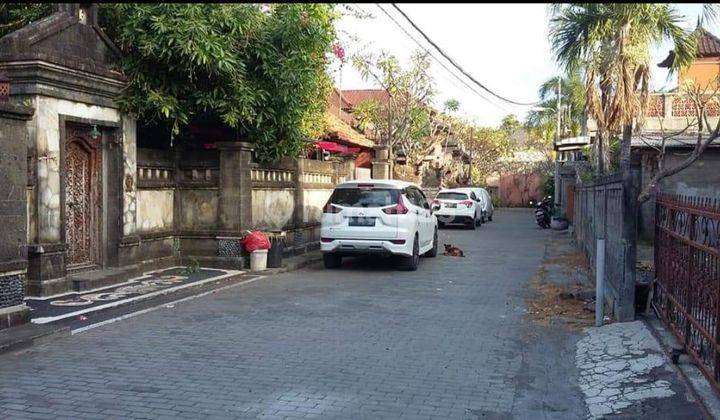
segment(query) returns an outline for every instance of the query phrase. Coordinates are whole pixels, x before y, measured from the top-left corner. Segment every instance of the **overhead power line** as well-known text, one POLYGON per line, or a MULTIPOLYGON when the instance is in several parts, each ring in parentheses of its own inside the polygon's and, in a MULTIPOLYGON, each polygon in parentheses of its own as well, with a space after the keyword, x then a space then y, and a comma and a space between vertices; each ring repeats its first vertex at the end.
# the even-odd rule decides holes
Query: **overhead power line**
POLYGON ((511 100, 496 93, 477 80, 450 57, 434 42, 416 25, 414 21, 407 16, 395 3, 390 3, 410 24, 414 29, 418 31, 427 42, 431 45, 446 59, 464 75, 474 83, 484 90, 497 98, 509 103, 522 106, 529 106, 536 105, 540 102, 525 103, 511 100))
POLYGON ((471 85, 461 77, 457 75, 454 71, 438 58, 410 33, 388 12, 379 4, 377 2, 376 5, 388 18, 416 44, 446 70, 451 75, 466 87, 490 104, 506 112, 510 112, 509 110, 494 102, 489 99, 481 93, 475 87, 471 85))

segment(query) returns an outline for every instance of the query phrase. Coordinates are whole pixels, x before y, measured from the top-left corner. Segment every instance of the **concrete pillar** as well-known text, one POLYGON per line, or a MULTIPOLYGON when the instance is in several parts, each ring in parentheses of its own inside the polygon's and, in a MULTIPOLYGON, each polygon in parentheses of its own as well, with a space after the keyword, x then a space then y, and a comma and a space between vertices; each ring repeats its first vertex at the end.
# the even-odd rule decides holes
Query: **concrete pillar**
POLYGON ((555 162, 554 175, 554 203, 557 210, 561 209, 562 201, 562 193, 561 191, 562 187, 562 183, 560 177, 560 170, 561 162, 556 160, 555 162))
POLYGON ((255 165, 252 161, 252 144, 245 142, 221 142, 216 145, 220 153, 220 170, 218 216, 219 226, 221 230, 237 232, 250 227, 252 223, 252 191, 251 170, 255 165))
POLYGON ((29 308, 24 304, 25 290, 28 263, 27 256, 27 166, 28 120, 32 118, 34 112, 33 108, 0 102, 0 168, 0 224, 4 232, 0 237, 0 330, 29 321, 29 308))
POLYGON ((123 191, 123 236, 131 236, 136 234, 137 226, 136 218, 137 204, 136 196, 137 184, 137 160, 136 156, 137 152, 136 137, 136 120, 128 116, 123 116, 121 125, 122 129, 123 181, 122 185, 123 191))
POLYGON ((567 195, 569 190, 575 182, 576 172, 575 167, 567 164, 560 167, 558 171, 558 176, 557 176, 560 180, 560 201, 561 209, 563 216, 568 217, 568 214, 573 212, 573 209, 568 208, 569 202, 568 204, 567 195))
POLYGON ((294 182, 295 184, 295 197, 294 220, 294 224, 296 228, 302 227, 307 224, 307 220, 305 220, 304 201, 305 200, 304 193, 305 190, 304 185, 304 181, 305 163, 306 159, 298 158, 296 162, 296 169, 294 182))
POLYGON ((378 145, 374 147, 375 153, 375 158, 372 162, 372 179, 390 179, 390 171, 389 148, 384 145, 378 145))
POLYGON ((664 108, 664 118, 668 118, 672 117, 672 105, 674 96, 673 95, 663 94, 664 108))
POLYGON ((619 321, 624 322, 634 320, 635 310, 636 265, 637 251, 637 227, 639 211, 639 204, 637 200, 640 192, 641 176, 640 155, 632 154, 629 168, 622 173, 623 194, 622 203, 623 208, 622 233, 621 241, 624 253, 623 264, 623 277, 621 286, 618 291, 619 299, 615 307, 614 317, 619 321))

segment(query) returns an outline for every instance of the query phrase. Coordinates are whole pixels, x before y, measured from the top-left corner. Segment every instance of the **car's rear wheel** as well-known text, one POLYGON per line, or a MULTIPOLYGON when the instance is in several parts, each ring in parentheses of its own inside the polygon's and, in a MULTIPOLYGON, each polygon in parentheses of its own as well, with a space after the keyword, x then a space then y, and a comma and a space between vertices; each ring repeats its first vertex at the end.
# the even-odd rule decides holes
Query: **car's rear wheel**
POLYGON ((434 231, 433 242, 433 247, 424 255, 427 257, 436 257, 438 252, 438 236, 437 227, 434 231))
POLYGON ((408 271, 416 271, 418 267, 420 258, 419 251, 419 241, 416 233, 413 244, 413 251, 412 256, 407 257, 403 257, 402 266, 403 270, 408 271))
POLYGON ((341 266, 342 262, 342 258, 340 255, 333 253, 326 253, 324 254, 323 255, 323 259, 324 267, 327 269, 337 268, 341 266))
POLYGON ((493 219, 492 215, 488 216, 488 221, 492 221, 493 219))
POLYGON ((444 222, 438 222, 438 228, 441 229, 446 227, 444 226, 446 226, 444 222))
POLYGON ((474 217, 469 221, 468 225, 469 229, 474 230, 476 229, 477 223, 477 219, 478 218, 474 217))

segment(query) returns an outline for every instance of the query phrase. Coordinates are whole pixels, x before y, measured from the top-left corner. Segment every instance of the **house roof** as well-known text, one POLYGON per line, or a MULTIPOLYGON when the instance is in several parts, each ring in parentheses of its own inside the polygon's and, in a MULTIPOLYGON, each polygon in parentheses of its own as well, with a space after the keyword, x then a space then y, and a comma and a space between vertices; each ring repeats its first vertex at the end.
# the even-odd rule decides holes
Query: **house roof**
POLYGON ((554 143, 554 147, 556 151, 564 151, 579 150, 586 146, 592 144, 592 138, 589 136, 577 136, 575 137, 571 137, 563 138, 559 140, 554 143))
MULTIPOLYGON (((661 134, 655 133, 650 133, 639 136, 633 136, 631 143, 632 147, 641 148, 648 148, 661 147, 663 142, 661 134)), ((665 146, 673 148, 694 148, 697 141, 696 135, 692 134, 682 134, 665 140, 665 146)), ((720 138, 713 141, 708 147, 720 147, 720 138)))
MULTIPOLYGON (((697 30, 701 32, 697 46, 697 58, 720 57, 720 39, 708 31, 701 27, 700 26, 697 30)), ((674 50, 671 50, 668 55, 658 66, 668 68, 672 66, 675 58, 675 54, 674 50)))
POLYGON ((328 110, 333 114, 337 116, 346 123, 352 126, 356 123, 355 119, 352 114, 351 114, 345 110, 352 108, 351 104, 346 100, 344 96, 341 97, 340 92, 335 87, 328 98, 328 110))
POLYGON ((381 103, 384 103, 388 101, 390 97, 388 92, 383 89, 360 89, 358 90, 342 90, 342 94, 344 99, 352 106, 354 106, 364 101, 369 100, 375 100, 381 103))
POLYGON ((342 96, 340 90, 334 87, 331 93, 330 98, 331 104, 335 105, 340 104, 342 109, 347 109, 352 107, 352 105, 345 96, 345 91, 342 92, 342 96))
POLYGON ((375 142, 358 132, 336 115, 329 111, 325 112, 325 122, 326 124, 325 135, 351 145, 369 148, 375 146, 375 142))
POLYGON ((720 39, 714 35, 707 31, 701 28, 700 30, 703 32, 698 42, 698 57, 716 57, 720 56, 720 39))

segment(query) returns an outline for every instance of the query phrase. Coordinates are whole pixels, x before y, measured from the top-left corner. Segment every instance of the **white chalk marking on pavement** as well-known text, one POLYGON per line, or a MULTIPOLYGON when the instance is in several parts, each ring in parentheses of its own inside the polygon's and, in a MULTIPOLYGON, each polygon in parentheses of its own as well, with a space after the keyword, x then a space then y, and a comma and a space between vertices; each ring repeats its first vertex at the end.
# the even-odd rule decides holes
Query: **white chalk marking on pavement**
POLYGON ((144 300, 156 296, 166 294, 171 292, 220 280, 229 277, 244 273, 244 271, 218 270, 219 271, 225 271, 227 274, 206 279, 195 282, 186 283, 178 286, 164 289, 126 299, 112 302, 105 304, 52 317, 45 317, 32 319, 31 323, 40 324, 44 324, 71 317, 97 311, 104 309, 111 308, 132 302, 144 300))
MULTIPOLYGON (((132 278, 124 282, 98 288, 81 291, 72 291, 54 295, 42 297, 37 297, 29 296, 24 298, 25 301, 31 300, 40 301, 49 300, 72 295, 80 295, 92 293, 110 289, 114 289, 124 285, 133 283, 153 277, 152 275, 161 272, 181 268, 185 268, 185 266, 172 266, 166 268, 144 272, 140 276, 132 278)), ((229 272, 229 270, 216 269, 200 267, 202 269, 215 270, 229 272)))
POLYGON ((267 276, 258 276, 258 277, 234 284, 229 285, 219 288, 207 291, 200 294, 187 297, 152 307, 106 320, 75 329, 70 331, 71 335, 75 335, 98 327, 144 314, 163 308, 173 308, 176 304, 202 297, 214 293, 231 288, 249 284, 266 277, 267 276))

